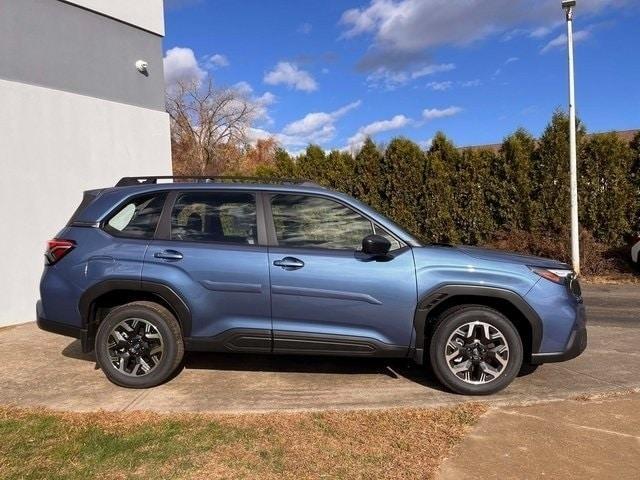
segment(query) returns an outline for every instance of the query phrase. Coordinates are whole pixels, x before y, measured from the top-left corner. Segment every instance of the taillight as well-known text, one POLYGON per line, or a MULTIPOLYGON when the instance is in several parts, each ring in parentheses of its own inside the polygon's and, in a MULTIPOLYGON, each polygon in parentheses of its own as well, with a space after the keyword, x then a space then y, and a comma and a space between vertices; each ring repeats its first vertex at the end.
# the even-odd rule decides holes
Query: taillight
POLYGON ((76 246, 75 242, 71 240, 59 239, 55 239, 47 241, 47 249, 45 253, 45 261, 46 265, 52 265, 56 263, 67 254, 76 246))

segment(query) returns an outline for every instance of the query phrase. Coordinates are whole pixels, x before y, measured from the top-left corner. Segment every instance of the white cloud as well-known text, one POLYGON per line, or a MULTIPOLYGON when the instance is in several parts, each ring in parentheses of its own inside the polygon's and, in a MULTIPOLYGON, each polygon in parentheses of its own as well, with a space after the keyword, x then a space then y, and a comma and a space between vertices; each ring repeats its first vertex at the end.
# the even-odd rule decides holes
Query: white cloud
MULTIPOLYGON (((543 32, 540 27, 551 28, 563 15, 558 0, 468 0, 462 1, 440 0, 370 0, 368 6, 346 10, 343 14, 340 22, 346 28, 343 37, 349 38, 367 33, 373 37, 373 45, 359 64, 363 70, 374 71, 382 66, 397 71, 424 60, 426 52, 442 45, 465 45, 494 34, 518 31, 528 31, 541 36, 543 32)), ((630 0, 580 0, 579 5, 580 15, 585 16, 600 12, 607 7, 616 7, 633 2, 630 0)))
POLYGON ((240 93, 245 95, 249 95, 253 94, 253 88, 248 82, 244 81, 240 81, 231 87, 240 93))
POLYGON ((205 66, 210 69, 214 70, 220 68, 226 67, 230 64, 226 56, 221 54, 214 54, 205 57, 205 66))
POLYGON ((460 82, 460 86, 467 88, 480 86, 482 83, 480 79, 475 79, 471 80, 460 82))
POLYGON ((449 63, 445 64, 429 64, 413 70, 395 71, 381 66, 367 77, 367 82, 370 87, 377 88, 381 87, 389 90, 393 90, 408 83, 413 80, 443 72, 447 72, 456 69, 455 64, 449 63))
POLYGON ((165 83, 169 88, 176 85, 179 82, 191 82, 200 83, 207 75, 205 71, 200 67, 192 49, 179 47, 175 47, 167 51, 163 60, 165 83))
POLYGON ((462 112, 462 108, 455 106, 450 106, 450 107, 442 109, 435 108, 431 109, 424 109, 422 113, 423 118, 428 121, 441 118, 450 117, 462 112))
POLYGON ((317 90, 318 86, 315 80, 307 71, 299 69, 299 68, 296 64, 289 62, 279 62, 272 71, 266 73, 264 77, 264 82, 271 85, 280 85, 282 84, 294 89, 309 92, 317 90))
POLYGON ((286 136, 289 142, 296 140, 301 144, 314 143, 324 143, 334 138, 336 130, 335 121, 361 105, 361 101, 358 100, 342 107, 332 112, 312 112, 300 119, 290 123, 283 128, 282 133, 286 136))
MULTIPOLYGON (((545 54, 551 50, 559 48, 565 48, 567 44, 567 34, 561 34, 556 37, 547 43, 540 51, 541 54, 545 54)), ((574 43, 582 41, 590 37, 590 32, 587 30, 582 30, 574 33, 573 36, 574 43)))
POLYGON ((541 38, 548 35, 552 30, 552 27, 542 26, 534 29, 528 35, 532 38, 541 38))
POLYGON ((277 102, 277 97, 272 93, 268 91, 259 96, 255 96, 253 87, 247 81, 241 81, 232 86, 233 89, 248 100, 253 109, 253 120, 257 122, 262 121, 268 124, 272 124, 273 120, 269 114, 268 107, 277 102))
POLYGON ((293 135, 307 135, 321 127, 330 124, 350 111, 360 106, 362 101, 355 101, 339 109, 329 113, 323 112, 316 112, 310 113, 301 119, 288 124, 283 130, 283 133, 293 135))
POLYGON ((358 108, 361 104, 360 100, 348 104, 332 112, 313 112, 306 115, 302 118, 286 125, 281 132, 271 132, 265 129, 257 128, 250 129, 248 133, 250 140, 255 141, 259 139, 273 138, 291 153, 299 151, 311 143, 322 144, 334 139, 336 132, 335 122, 342 117, 354 109, 358 108))
POLYGON ((520 59, 517 57, 510 57, 505 61, 505 65, 507 65, 514 62, 516 62, 520 59))
POLYGON ((427 87, 435 91, 444 91, 448 90, 452 87, 453 83, 452 81, 444 81, 440 82, 428 82, 427 87))
POLYGON ((437 73, 450 71, 456 68, 455 64, 449 63, 447 64, 438 64, 428 65, 421 68, 411 73, 411 79, 415 79, 426 76, 435 74, 437 73))
POLYGON ((360 148, 366 139, 368 137, 372 137, 379 133, 399 129, 404 127, 411 123, 411 119, 403 115, 397 115, 388 120, 376 121, 360 128, 356 134, 349 138, 347 142, 350 149, 354 150, 360 148))

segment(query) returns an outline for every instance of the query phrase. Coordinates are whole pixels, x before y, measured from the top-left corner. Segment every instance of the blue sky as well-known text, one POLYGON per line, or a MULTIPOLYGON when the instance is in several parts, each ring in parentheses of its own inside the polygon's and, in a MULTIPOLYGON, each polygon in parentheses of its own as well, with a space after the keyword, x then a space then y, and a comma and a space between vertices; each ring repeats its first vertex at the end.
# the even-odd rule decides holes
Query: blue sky
MULTIPOLYGON (((255 102, 261 112, 251 133, 256 138, 273 135, 292 153, 301 150, 309 141, 327 148, 356 147, 368 133, 379 143, 401 134, 424 144, 440 129, 460 145, 495 143, 521 125, 539 136, 555 108, 566 105, 566 60, 564 15, 557 0, 166 0, 165 77, 169 84, 179 79, 211 77, 217 85, 239 88, 255 102)), ((576 82, 578 113, 590 131, 621 130, 640 127, 640 0, 578 0, 574 25, 576 37, 576 82)))

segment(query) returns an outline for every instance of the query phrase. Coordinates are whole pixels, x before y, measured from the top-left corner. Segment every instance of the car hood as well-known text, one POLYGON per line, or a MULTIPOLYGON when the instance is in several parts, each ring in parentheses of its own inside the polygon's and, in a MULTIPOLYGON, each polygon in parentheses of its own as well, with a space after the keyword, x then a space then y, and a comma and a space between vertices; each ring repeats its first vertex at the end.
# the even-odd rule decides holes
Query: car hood
POLYGON ((565 263, 555 260, 542 257, 518 254, 517 253, 478 247, 466 246, 455 246, 458 250, 472 257, 489 261, 505 262, 537 267, 561 269, 570 269, 571 267, 565 263))

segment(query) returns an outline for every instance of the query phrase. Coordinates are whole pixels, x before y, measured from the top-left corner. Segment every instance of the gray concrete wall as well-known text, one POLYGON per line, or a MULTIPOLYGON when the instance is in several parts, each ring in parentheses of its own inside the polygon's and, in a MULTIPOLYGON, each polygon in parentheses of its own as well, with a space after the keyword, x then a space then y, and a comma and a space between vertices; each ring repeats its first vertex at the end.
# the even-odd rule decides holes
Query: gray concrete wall
MULTIPOLYGON (((35 308, 46 240, 54 237, 65 224, 81 200, 83 190, 112 186, 123 176, 148 175, 167 175, 171 173, 169 119, 163 108, 164 92, 162 65, 161 36, 129 24, 59 0, 0 0, 0 181, 0 203, 3 207, 0 235, 10 242, 11 250, 0 263, 0 326, 35 320, 35 308), (150 77, 142 76, 134 67, 137 59, 144 59, 150 63, 150 77)), ((139 2, 157 8, 147 11, 152 22, 162 17, 162 3, 155 0, 126 0, 130 4, 139 2)), ((122 0, 88 0, 81 3, 98 7, 123 9, 122 0)), ((137 20, 144 23, 144 16, 137 20)))
POLYGON ((37 85, 158 110, 164 110, 164 84, 162 60, 162 37, 94 12, 58 0, 2 0, 0 11, 0 78, 28 84, 37 85), (137 60, 144 60, 149 63, 149 76, 142 75, 135 67, 137 60))

